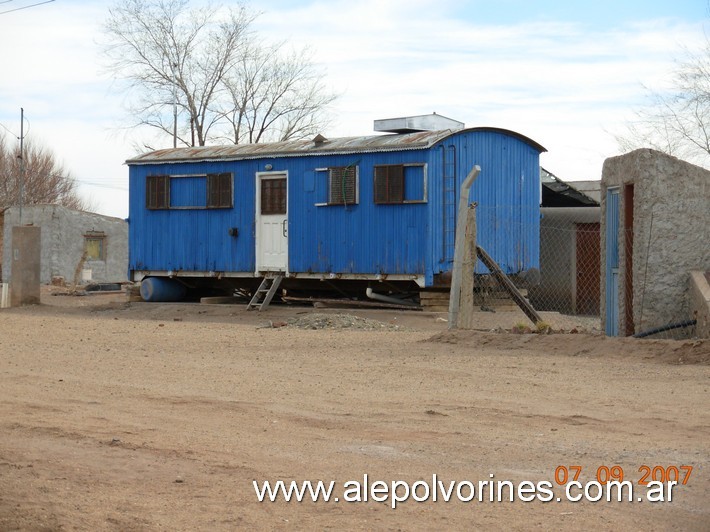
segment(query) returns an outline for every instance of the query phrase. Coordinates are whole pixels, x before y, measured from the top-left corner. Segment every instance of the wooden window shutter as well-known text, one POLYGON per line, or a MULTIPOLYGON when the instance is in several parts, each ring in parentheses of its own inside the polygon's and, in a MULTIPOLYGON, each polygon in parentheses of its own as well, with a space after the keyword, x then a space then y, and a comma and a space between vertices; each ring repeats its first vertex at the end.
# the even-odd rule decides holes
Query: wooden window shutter
POLYGON ((232 182, 232 173, 222 173, 218 174, 207 174, 207 208, 231 208, 233 205, 232 182))
POLYGON ((390 203, 404 203, 404 169, 403 165, 383 165, 374 167, 374 199, 375 203, 383 204, 390 203))
POLYGON ((170 205, 170 178, 166 175, 156 175, 154 176, 147 176, 146 181, 146 207, 149 209, 167 209, 170 205))

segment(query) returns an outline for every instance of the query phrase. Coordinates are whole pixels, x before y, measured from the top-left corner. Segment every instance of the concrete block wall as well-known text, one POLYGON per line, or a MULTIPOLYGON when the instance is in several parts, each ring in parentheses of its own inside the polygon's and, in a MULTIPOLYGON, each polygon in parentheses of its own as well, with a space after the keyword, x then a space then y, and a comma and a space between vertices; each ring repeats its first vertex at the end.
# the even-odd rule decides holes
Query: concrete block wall
MULTIPOLYGON (((72 283, 84 251, 84 235, 91 231, 102 231, 105 236, 106 255, 105 260, 84 262, 83 268, 92 270, 92 281, 101 282, 122 282, 127 280, 128 248, 128 225, 125 220, 93 213, 78 211, 55 205, 34 205, 22 207, 22 225, 32 225, 41 228, 41 264, 40 279, 42 283, 50 283, 53 277, 63 277, 67 283, 72 283)), ((10 283, 12 276, 12 267, 10 259, 11 228, 20 224, 19 210, 16 206, 5 211, 2 280, 10 283)))

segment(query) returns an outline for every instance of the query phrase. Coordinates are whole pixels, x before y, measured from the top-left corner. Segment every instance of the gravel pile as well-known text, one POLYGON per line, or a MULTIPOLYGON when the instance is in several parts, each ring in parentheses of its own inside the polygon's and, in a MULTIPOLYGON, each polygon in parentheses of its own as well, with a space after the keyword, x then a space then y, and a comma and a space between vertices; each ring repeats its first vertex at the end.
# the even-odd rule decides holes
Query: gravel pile
POLYGON ((288 320, 287 326, 300 329, 345 329, 370 330, 399 330, 403 329, 399 325, 390 323, 385 323, 375 320, 356 316, 348 314, 329 314, 315 313, 288 320))

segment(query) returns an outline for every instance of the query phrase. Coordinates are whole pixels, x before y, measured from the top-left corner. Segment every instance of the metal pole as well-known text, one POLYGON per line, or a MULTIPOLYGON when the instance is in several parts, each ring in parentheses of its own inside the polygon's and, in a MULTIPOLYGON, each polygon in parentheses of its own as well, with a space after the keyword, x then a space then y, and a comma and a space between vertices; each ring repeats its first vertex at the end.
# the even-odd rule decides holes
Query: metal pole
POLYGON ((19 154, 20 162, 19 191, 19 225, 22 225, 22 210, 24 190, 24 153, 23 149, 24 133, 24 110, 25 109, 21 108, 21 123, 20 146, 20 156, 19 154))

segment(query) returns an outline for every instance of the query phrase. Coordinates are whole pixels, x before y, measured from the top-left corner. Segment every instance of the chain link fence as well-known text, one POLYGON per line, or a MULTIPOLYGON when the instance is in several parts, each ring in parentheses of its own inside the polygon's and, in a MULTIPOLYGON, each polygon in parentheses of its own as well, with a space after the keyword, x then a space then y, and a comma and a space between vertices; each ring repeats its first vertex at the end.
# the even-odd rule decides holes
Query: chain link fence
MULTIPOLYGON (((511 276, 515 284, 550 325, 562 324, 589 332, 611 336, 636 336, 657 339, 686 339, 697 337, 698 312, 693 299, 693 280, 689 271, 673 271, 664 260, 664 254, 676 253, 671 244, 667 250, 650 235, 635 235, 630 231, 613 227, 609 239, 605 237, 606 227, 601 222, 601 209, 597 206, 584 207, 558 207, 542 208, 540 219, 538 268, 522 268, 511 276)), ((489 275, 477 276, 475 303, 483 310, 515 310, 515 304, 489 275)), ((522 228, 512 227, 522 221, 499 219, 495 222, 512 234, 523 234, 522 228)), ((477 220, 491 220, 491 212, 478 207, 477 220)), ((486 230, 485 226, 479 226, 479 233, 486 230)), ((520 264, 529 262, 525 255, 520 264)))

